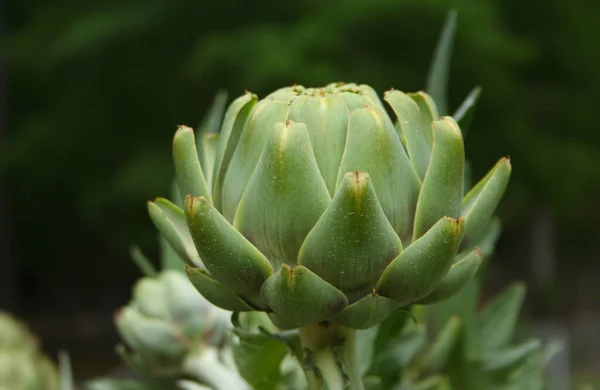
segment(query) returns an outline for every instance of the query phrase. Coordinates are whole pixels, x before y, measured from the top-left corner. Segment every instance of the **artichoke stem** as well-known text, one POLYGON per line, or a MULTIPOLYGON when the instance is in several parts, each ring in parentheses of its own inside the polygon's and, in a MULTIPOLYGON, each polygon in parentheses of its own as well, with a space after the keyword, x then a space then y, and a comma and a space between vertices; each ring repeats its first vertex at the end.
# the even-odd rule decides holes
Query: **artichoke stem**
POLYGON ((216 350, 212 348, 204 348, 198 355, 189 357, 184 364, 184 371, 192 378, 203 384, 210 386, 213 390, 250 390, 250 386, 242 379, 236 371, 220 361, 216 350))
POLYGON ((356 345, 356 331, 351 329, 329 323, 317 323, 300 328, 300 334, 302 346, 306 352, 305 371, 309 385, 309 390, 326 388, 330 390, 364 390, 361 376, 358 367, 358 359, 356 345))

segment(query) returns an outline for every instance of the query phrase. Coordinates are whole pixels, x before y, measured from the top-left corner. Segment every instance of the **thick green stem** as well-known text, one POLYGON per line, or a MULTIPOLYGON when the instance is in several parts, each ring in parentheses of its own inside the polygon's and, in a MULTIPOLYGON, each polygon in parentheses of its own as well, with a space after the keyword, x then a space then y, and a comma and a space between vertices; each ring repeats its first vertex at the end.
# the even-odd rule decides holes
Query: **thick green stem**
POLYGON ((216 390, 249 390, 250 386, 242 379, 236 371, 219 361, 217 352, 212 348, 205 348, 198 355, 190 357, 186 360, 183 367, 186 374, 202 383, 207 385, 216 390))
POLYGON ((364 390, 362 380, 358 366, 358 357, 356 347, 356 331, 351 329, 327 323, 318 323, 306 326, 300 329, 302 345, 307 354, 308 366, 306 373, 309 386, 309 390, 321 389, 325 386, 328 390, 364 390))

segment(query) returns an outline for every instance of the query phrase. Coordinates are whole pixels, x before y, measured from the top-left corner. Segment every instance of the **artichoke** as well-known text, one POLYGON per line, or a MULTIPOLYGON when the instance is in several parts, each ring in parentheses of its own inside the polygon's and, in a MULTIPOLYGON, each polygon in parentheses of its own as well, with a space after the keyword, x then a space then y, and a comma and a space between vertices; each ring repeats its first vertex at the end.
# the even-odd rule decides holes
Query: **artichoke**
POLYGON ((396 119, 392 119, 375 91, 370 86, 338 83, 319 88, 289 87, 277 90, 261 100, 249 92, 232 102, 226 111, 219 134, 202 134, 197 140, 191 128, 181 126, 175 134, 173 144, 174 161, 180 189, 184 197, 184 211, 162 197, 148 203, 150 216, 167 241, 188 265, 188 275, 197 290, 213 304, 231 311, 265 311, 279 328, 290 329, 324 322, 352 329, 365 329, 380 323, 394 311, 409 304, 438 302, 452 296, 472 277, 480 264, 482 253, 475 246, 501 198, 512 170, 508 158, 503 158, 465 196, 464 191, 464 149, 461 131, 453 117, 439 117, 434 101, 424 92, 406 94, 392 89, 383 95, 396 119))
POLYGON ((157 378, 176 379, 180 377, 193 377, 215 389, 243 389, 247 387, 239 376, 222 357, 221 350, 230 329, 230 313, 212 305, 199 295, 183 273, 173 270, 166 270, 154 277, 142 277, 134 287, 133 298, 129 304, 117 312, 115 319, 117 329, 128 348, 120 346, 119 351, 131 368, 148 378, 157 378))
POLYGON ((53 362, 41 352, 37 341, 26 327, 7 313, 0 312, 0 389, 21 390, 58 390, 59 386, 58 372, 53 362))

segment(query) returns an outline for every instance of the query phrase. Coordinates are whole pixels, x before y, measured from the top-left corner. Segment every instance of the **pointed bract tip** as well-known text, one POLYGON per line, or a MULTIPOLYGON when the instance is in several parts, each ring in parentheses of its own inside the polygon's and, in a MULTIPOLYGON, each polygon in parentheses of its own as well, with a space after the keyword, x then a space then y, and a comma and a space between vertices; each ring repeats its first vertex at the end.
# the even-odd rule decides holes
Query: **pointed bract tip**
POLYGON ((185 197, 184 202, 185 208, 189 209, 194 208, 195 203, 197 202, 204 203, 209 203, 210 205, 210 201, 204 196, 194 196, 191 194, 187 194, 185 197))
POLYGON ((474 251, 476 251, 480 260, 481 260, 482 255, 483 257, 483 252, 480 247, 476 246, 474 247, 474 251))
POLYGON ((184 132, 189 131, 193 132, 193 129, 191 127, 184 125, 178 125, 176 133, 184 132))
POLYGON ((288 264, 284 263, 281 265, 281 269, 286 272, 291 273, 293 272, 293 270, 288 264))

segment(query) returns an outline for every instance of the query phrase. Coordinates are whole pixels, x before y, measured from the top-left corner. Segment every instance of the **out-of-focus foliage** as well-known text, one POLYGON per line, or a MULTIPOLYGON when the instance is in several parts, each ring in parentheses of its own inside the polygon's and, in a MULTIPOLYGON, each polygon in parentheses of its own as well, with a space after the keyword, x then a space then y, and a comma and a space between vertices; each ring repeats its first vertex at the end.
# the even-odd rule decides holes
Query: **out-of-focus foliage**
MULTIPOLYGON (((480 2, 475 0, 350 0, 312 1, 231 0, 216 2, 151 0, 145 1, 58 1, 24 0, 7 2, 7 33, 0 41, 0 50, 8 73, 8 124, 0 150, 0 171, 8 175, 14 239, 21 276, 36 283, 40 291, 49 291, 47 284, 76 279, 82 289, 77 299, 89 304, 97 294, 97 279, 109 279, 119 285, 119 267, 134 272, 125 259, 127 245, 132 241, 151 248, 154 237, 142 201, 167 192, 172 176, 169 143, 177 124, 197 124, 217 89, 225 88, 235 97, 247 89, 260 94, 284 84, 320 85, 335 79, 368 83, 380 91, 392 87, 407 90, 423 88, 435 41, 447 10, 453 6, 459 13, 450 80, 449 108, 452 112, 475 84, 483 86, 483 94, 466 145, 474 167, 489 167, 498 154, 510 153, 516 169, 503 207, 507 230, 523 226, 529 211, 539 204, 547 204, 574 232, 562 240, 567 245, 572 235, 595 229, 588 210, 600 188, 599 182, 588 178, 600 176, 600 134, 593 125, 594 102, 598 101, 600 74, 597 70, 600 57, 593 33, 600 25, 600 4, 578 0, 480 2), (40 280, 39 266, 52 262, 52 282, 40 280)), ((586 242, 579 234, 579 250, 584 250, 586 242)), ((522 239, 519 230, 508 239, 522 239)), ((475 180, 485 174, 473 171, 475 180)))
POLYGON ((0 389, 21 390, 59 390, 59 375, 57 369, 52 360, 42 352, 36 338, 24 324, 14 318, 10 314, 0 311, 0 389))

